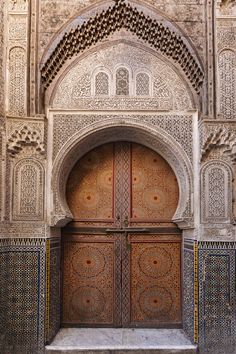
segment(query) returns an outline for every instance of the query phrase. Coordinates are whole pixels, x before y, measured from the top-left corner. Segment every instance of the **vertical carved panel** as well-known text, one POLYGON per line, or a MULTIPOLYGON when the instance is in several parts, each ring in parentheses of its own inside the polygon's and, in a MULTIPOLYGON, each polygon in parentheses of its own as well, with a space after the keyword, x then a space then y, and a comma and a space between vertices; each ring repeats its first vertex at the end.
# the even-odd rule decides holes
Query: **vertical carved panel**
POLYGON ((10 50, 9 55, 9 88, 8 92, 9 100, 9 105, 8 109, 10 114, 14 114, 16 115, 23 116, 26 112, 26 56, 26 52, 24 48, 19 47, 15 47, 10 50))
POLYGON ((6 23, 4 21, 4 14, 6 5, 5 2, 1 1, 0 4, 0 53, 3 53, 1 54, 0 63, 0 85, 1 89, 0 94, 0 122, 4 121, 3 120, 5 109, 5 82, 4 67, 4 63, 3 56, 5 43, 4 42, 4 36, 6 25, 6 23))
POLYGON ((220 112, 223 116, 224 119, 232 119, 235 117, 236 105, 236 93, 235 78, 236 80, 235 72, 236 68, 235 64, 236 58, 236 54, 231 50, 223 50, 219 55, 219 63, 220 85, 220 112))
POLYGON ((122 226, 125 220, 129 220, 128 219, 130 208, 130 144, 125 142, 117 142, 115 145, 115 169, 114 167, 115 174, 114 178, 115 188, 115 210, 116 222, 117 226, 122 226))
POLYGON ((228 222, 231 220, 232 212, 232 174, 230 168, 225 164, 221 162, 212 162, 203 167, 201 177, 201 212, 202 222, 206 223, 217 222, 215 223, 228 222))
POLYGON ((8 3, 8 40, 7 47, 9 48, 8 57, 8 61, 7 90, 7 112, 12 115, 23 116, 27 114, 27 68, 28 28, 28 0, 9 0, 8 3))
POLYGON ((138 73, 136 77, 136 95, 139 96, 148 96, 150 94, 149 89, 149 75, 145 73, 138 73))
POLYGON ((15 165, 14 169, 13 178, 13 186, 14 190, 13 199, 13 220, 43 220, 43 209, 44 187, 44 173, 42 165, 38 162, 34 160, 30 159, 23 159, 15 165))

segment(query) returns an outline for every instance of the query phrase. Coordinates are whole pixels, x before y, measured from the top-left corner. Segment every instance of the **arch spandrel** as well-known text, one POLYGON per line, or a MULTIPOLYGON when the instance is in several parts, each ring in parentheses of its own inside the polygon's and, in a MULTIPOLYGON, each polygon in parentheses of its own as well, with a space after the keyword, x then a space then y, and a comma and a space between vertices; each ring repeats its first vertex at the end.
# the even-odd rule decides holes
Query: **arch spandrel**
POLYGON ((179 201, 177 209, 173 219, 181 228, 189 228, 193 227, 191 196, 191 191, 193 187, 193 181, 192 168, 189 160, 186 154, 178 143, 161 129, 157 131, 144 124, 122 121, 115 123, 111 120, 94 124, 74 134, 69 141, 68 140, 58 154, 54 162, 52 173, 52 191, 53 199, 51 209, 51 226, 64 226, 68 221, 72 219, 72 215, 67 205, 65 188, 68 176, 72 168, 78 160, 89 151, 96 147, 105 143, 116 141, 123 140, 139 143, 150 148, 160 154, 169 164, 176 175, 179 187, 179 201))

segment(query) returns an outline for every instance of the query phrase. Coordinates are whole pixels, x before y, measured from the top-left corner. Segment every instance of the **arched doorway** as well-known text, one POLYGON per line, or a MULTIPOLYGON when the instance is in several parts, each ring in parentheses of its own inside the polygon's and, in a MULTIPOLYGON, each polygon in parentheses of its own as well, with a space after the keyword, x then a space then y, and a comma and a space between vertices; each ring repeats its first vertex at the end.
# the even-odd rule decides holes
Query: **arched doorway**
POLYGON ((117 142, 103 145, 94 149, 78 161, 70 173, 67 183, 67 201, 74 219, 63 231, 63 325, 126 327, 177 327, 181 325, 181 238, 180 231, 171 221, 178 205, 179 193, 177 180, 169 164, 157 153, 139 144, 126 142, 117 142))

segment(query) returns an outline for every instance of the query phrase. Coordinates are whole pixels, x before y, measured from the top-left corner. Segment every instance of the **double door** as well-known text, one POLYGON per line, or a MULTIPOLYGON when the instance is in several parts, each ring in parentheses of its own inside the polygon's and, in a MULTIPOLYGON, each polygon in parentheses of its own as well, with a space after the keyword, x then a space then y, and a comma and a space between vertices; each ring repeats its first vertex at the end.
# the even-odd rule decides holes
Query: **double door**
POLYGON ((67 184, 67 196, 68 204, 74 216, 74 220, 65 228, 63 237, 63 325, 126 327, 166 327, 179 326, 181 322, 181 236, 178 229, 171 223, 178 201, 178 185, 172 169, 160 155, 143 146, 126 142, 118 142, 104 145, 92 151, 79 160, 71 172, 67 184))

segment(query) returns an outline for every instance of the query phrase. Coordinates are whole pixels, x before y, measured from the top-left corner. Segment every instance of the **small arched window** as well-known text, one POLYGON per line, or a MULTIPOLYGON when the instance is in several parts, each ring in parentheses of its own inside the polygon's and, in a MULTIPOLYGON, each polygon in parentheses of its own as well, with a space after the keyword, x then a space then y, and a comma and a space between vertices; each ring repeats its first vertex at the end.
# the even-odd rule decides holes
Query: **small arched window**
POLYGON ((139 96, 148 96, 150 95, 149 88, 150 85, 149 80, 149 75, 146 73, 138 73, 136 77, 136 95, 139 96))
POLYGON ((95 80, 95 95, 108 95, 109 93, 109 79, 108 75, 104 72, 100 72, 96 75, 95 80))
POLYGON ((129 95, 129 72, 126 68, 122 67, 123 68, 119 68, 116 72, 116 95, 122 95, 126 96, 129 95))

